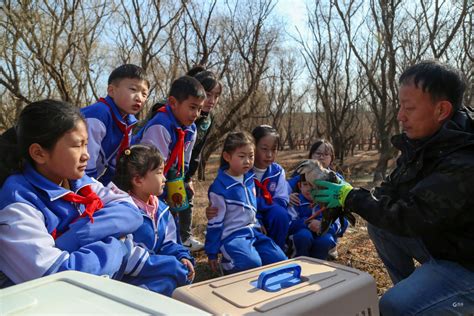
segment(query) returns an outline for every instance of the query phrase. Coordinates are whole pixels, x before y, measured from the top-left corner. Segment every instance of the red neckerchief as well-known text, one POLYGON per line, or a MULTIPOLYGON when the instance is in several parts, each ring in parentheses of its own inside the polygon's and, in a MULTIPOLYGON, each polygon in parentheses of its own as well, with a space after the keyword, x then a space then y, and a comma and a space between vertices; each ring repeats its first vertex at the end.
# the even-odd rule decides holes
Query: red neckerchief
POLYGON ((268 178, 261 183, 260 182, 260 181, 255 178, 254 179, 255 185, 259 188, 261 189, 262 195, 262 196, 265 200, 267 204, 272 204, 272 196, 270 192, 268 191, 267 186, 269 182, 270 179, 268 178))
POLYGON ((63 196, 62 199, 71 202, 82 204, 86 206, 84 213, 80 216, 83 217, 88 216, 93 224, 94 221, 93 216, 94 212, 102 208, 103 204, 101 200, 97 194, 92 190, 90 185, 88 185, 79 190, 80 195, 75 193, 71 192, 63 196))
MULTIPOLYGON (((182 128, 178 127, 175 130, 177 134, 177 141, 171 152, 170 157, 167 162, 164 168, 164 174, 166 175, 176 160, 177 158, 177 168, 176 168, 178 172, 181 172, 181 168, 183 167, 184 145, 184 141, 186 133, 182 128)), ((158 109, 157 112, 163 112, 163 113, 167 112, 166 106, 158 109)))
MULTIPOLYGON (((87 216, 90 218, 91 223, 95 222, 94 221, 93 216, 94 212, 102 208, 103 207, 103 203, 100 198, 96 193, 92 190, 90 185, 88 185, 79 190, 80 195, 75 193, 71 192, 61 198, 67 201, 86 205, 84 213, 79 217, 81 218, 87 216)), ((56 228, 51 234, 54 239, 58 238, 62 234, 58 234, 56 228)))
POLYGON ((133 127, 134 126, 128 126, 126 125, 117 118, 112 108, 104 98, 100 98, 99 101, 103 103, 109 107, 112 117, 115 123, 120 130, 123 134, 123 137, 120 144, 119 149, 117 153, 117 161, 123 152, 123 151, 129 147, 130 147, 130 142, 129 138, 130 132, 133 127))

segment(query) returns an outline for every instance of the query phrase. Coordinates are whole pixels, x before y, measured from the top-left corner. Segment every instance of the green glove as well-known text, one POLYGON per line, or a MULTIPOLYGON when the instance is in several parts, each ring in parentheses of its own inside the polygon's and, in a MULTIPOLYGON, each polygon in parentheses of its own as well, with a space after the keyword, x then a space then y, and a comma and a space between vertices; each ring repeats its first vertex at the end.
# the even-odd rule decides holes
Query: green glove
POLYGON ((314 183, 315 186, 327 188, 325 189, 315 189, 311 190, 311 194, 313 198, 313 200, 319 203, 323 203, 327 204, 327 207, 330 208, 343 207, 345 202, 346 197, 353 188, 349 183, 342 181, 339 183, 334 183, 320 180, 316 180, 314 183))

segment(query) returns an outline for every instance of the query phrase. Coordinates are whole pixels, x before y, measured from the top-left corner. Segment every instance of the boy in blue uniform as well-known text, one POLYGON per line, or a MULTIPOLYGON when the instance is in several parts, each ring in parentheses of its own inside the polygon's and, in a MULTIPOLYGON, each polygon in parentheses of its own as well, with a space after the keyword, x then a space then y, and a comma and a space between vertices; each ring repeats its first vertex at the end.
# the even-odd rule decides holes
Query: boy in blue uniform
POLYGON ((333 249, 337 243, 337 238, 341 236, 347 227, 346 220, 343 227, 337 219, 331 226, 328 232, 323 235, 319 235, 322 215, 317 213, 320 209, 319 205, 315 205, 311 196, 311 184, 305 181, 304 176, 301 176, 298 186, 301 193, 299 193, 299 204, 289 208, 289 212, 292 219, 289 230, 289 238, 292 243, 294 256, 308 256, 320 259, 326 260, 328 256, 329 250, 333 249))
MULTIPOLYGON (((206 98, 206 93, 203 87, 195 78, 188 76, 183 76, 173 82, 169 94, 167 105, 158 109, 156 113, 152 113, 149 120, 133 139, 134 144, 140 143, 153 145, 159 150, 165 161, 164 173, 169 180, 177 178, 182 178, 184 187, 184 176, 189 164, 194 143, 196 139, 196 127, 194 122, 199 116, 202 107, 206 98)), ((185 206, 187 201, 177 201, 177 203, 171 206, 173 211, 188 208, 177 206, 176 204, 180 203, 185 206)))
POLYGON ((80 110, 86 119, 89 138, 88 145, 88 150, 90 157, 86 170, 86 174, 97 179, 105 185, 109 183, 113 177, 115 172, 117 156, 120 156, 124 149, 130 147, 131 135, 133 126, 138 122, 135 116, 142 108, 148 96, 149 90, 149 83, 142 68, 131 64, 125 64, 115 69, 110 75, 108 80, 107 97, 101 99, 95 103, 80 110))
POLYGON ((282 250, 269 238, 260 231, 260 225, 256 219, 256 209, 257 203, 255 193, 254 176, 251 170, 254 157, 254 147, 252 137, 246 133, 236 132, 228 135, 225 141, 221 159, 221 167, 215 180, 209 189, 209 198, 211 205, 217 209, 217 215, 208 221, 205 245, 205 250, 208 257, 210 267, 213 271, 217 271, 217 253, 222 252, 222 267, 228 273, 238 272, 287 259, 282 250))

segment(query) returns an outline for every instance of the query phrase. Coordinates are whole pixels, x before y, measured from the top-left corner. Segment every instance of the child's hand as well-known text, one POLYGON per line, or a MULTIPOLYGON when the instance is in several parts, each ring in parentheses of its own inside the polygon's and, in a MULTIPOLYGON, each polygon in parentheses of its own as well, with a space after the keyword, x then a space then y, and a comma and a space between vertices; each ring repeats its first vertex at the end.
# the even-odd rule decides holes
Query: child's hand
POLYGON ((318 220, 311 220, 308 225, 308 228, 313 232, 317 234, 319 234, 321 229, 321 222, 318 220))
POLYGON ((210 220, 215 217, 217 216, 218 212, 218 208, 214 207, 213 208, 210 204, 206 209, 206 216, 208 220, 210 220))
POLYGON ((184 266, 185 265, 189 272, 187 277, 189 281, 193 281, 193 280, 195 276, 195 272, 193 264, 187 259, 183 258, 182 260, 181 258, 181 262, 184 266))
POLYGON ((295 192, 291 193, 289 197, 290 203, 291 205, 295 205, 296 206, 300 205, 299 193, 295 192))
POLYGON ((208 263, 210 267, 210 268, 215 274, 218 270, 218 260, 216 259, 208 259, 208 263))
POLYGON ((192 196, 196 195, 195 194, 195 192, 193 182, 191 179, 189 182, 187 182, 188 189, 191 193, 192 196))

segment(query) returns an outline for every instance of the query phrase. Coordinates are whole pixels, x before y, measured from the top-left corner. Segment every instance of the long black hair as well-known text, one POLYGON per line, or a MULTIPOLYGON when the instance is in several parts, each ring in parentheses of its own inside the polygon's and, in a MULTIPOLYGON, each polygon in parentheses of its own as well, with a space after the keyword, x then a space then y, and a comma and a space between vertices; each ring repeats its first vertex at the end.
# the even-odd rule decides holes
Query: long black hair
POLYGON ((25 161, 35 164, 29 153, 29 149, 32 144, 36 143, 46 150, 52 150, 60 138, 66 133, 75 127, 78 121, 85 121, 78 108, 68 103, 61 101, 48 99, 30 103, 22 111, 18 120, 17 125, 4 132, 0 137, 0 185, 2 185, 6 178, 13 173, 21 170, 25 161))
POLYGON ((207 70, 202 66, 201 65, 197 65, 190 69, 187 73, 188 76, 191 76, 195 78, 201 83, 204 88, 206 92, 211 92, 217 85, 219 88, 219 96, 222 92, 222 84, 218 79, 216 75, 211 71, 207 70))

